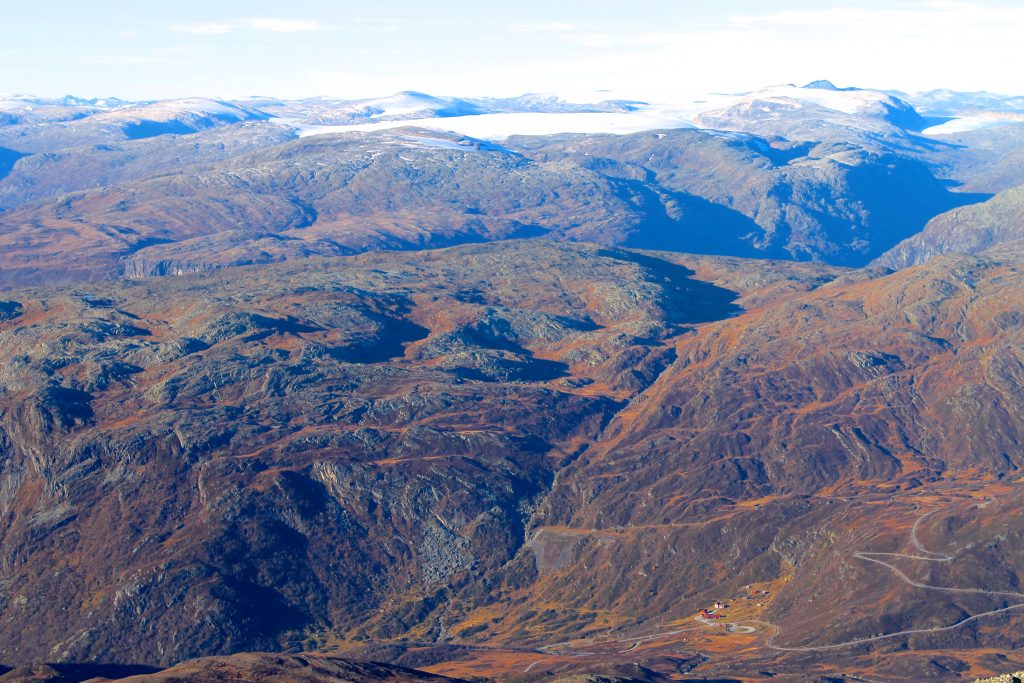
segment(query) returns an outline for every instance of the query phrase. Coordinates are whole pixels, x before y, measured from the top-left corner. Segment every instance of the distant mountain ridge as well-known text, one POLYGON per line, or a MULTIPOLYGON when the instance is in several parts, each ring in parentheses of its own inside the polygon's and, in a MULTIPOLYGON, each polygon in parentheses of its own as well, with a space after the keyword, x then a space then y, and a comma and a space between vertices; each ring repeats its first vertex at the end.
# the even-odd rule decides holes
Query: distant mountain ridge
POLYGON ((21 158, 0 185, 0 247, 0 279, 25 282, 24 277, 84 279, 181 273, 315 255, 338 255, 385 248, 411 249, 536 236, 692 252, 823 261, 839 265, 863 265, 920 228, 934 215, 971 199, 950 192, 917 160, 830 144, 800 144, 746 135, 726 135, 690 129, 620 136, 516 138, 499 147, 453 135, 413 129, 296 138, 280 126, 260 121, 211 128, 189 139, 171 135, 21 158), (34 241, 39 234, 53 234, 51 242, 34 241), (898 204, 889 199, 894 192, 908 199, 898 204))
MULTIPOLYGON (((910 107, 930 116, 960 116, 978 113, 1024 113, 1024 96, 1002 95, 984 92, 960 92, 949 90, 935 90, 910 94, 895 90, 881 91, 851 87, 839 87, 827 80, 815 80, 803 86, 782 85, 736 94, 710 94, 687 99, 669 98, 661 100, 601 99, 609 93, 593 93, 588 101, 581 101, 579 94, 568 100, 556 94, 527 94, 515 97, 444 97, 413 91, 402 91, 386 97, 351 99, 332 97, 313 97, 287 100, 260 96, 231 100, 230 105, 264 110, 267 115, 281 115, 326 125, 354 124, 368 121, 400 121, 415 118, 446 118, 503 113, 587 113, 628 112, 648 108, 670 108, 689 111, 692 118, 699 114, 748 101, 784 97, 810 102, 849 114, 858 102, 866 107, 869 101, 886 102, 889 107, 902 111, 910 107), (833 93, 828 99, 815 93, 833 93)), ((144 109, 170 100, 129 101, 117 98, 85 98, 68 95, 57 99, 22 95, 0 95, 0 112, 23 112, 27 109, 72 109, 82 116, 117 110, 144 109)))
POLYGON ((924 227, 929 219, 954 207, 986 199, 990 193, 952 191, 943 185, 994 186, 983 177, 999 168, 996 189, 1024 182, 1024 166, 989 142, 961 150, 920 132, 929 124, 911 105, 889 94, 816 81, 805 86, 779 85, 755 91, 657 103, 613 99, 613 93, 597 93, 590 104, 544 94, 499 99, 439 97, 412 91, 367 100, 251 98, 233 101, 199 98, 130 103, 114 99, 8 97, 0 108, 6 117, 0 137, 0 283, 197 272, 227 266, 391 248, 414 249, 535 236, 728 255, 817 260, 844 266, 862 266, 924 227))
POLYGON ((909 103, 924 114, 936 116, 960 116, 981 112, 1004 113, 1024 113, 1024 95, 1003 95, 981 91, 975 92, 960 92, 947 89, 938 89, 929 91, 910 94, 894 91, 886 91, 894 96, 909 103))
MULTIPOLYGON (((303 135, 351 130, 375 130, 407 124, 453 130, 478 137, 498 139, 519 133, 598 132, 632 132, 661 128, 694 126, 817 140, 810 124, 827 122, 837 130, 831 138, 896 135, 901 131, 921 131, 926 124, 913 105, 932 117, 959 118, 988 114, 1015 114, 1024 112, 1024 97, 942 91, 907 95, 903 93, 837 86, 825 79, 802 86, 782 85, 736 94, 713 94, 660 100, 608 99, 609 93, 594 93, 587 97, 575 95, 570 99, 554 94, 533 94, 502 98, 442 97, 408 90, 384 97, 357 99, 322 97, 286 100, 269 97, 253 97, 229 101, 205 99, 130 102, 114 98, 36 98, 28 95, 0 96, 0 127, 66 121, 116 114, 116 118, 133 117, 147 122, 153 114, 166 123, 169 110, 177 106, 193 115, 225 116, 224 107, 246 110, 246 119, 272 118, 283 124, 300 126, 303 135), (180 106, 192 101, 192 108, 180 106)), ((168 132, 186 132, 187 120, 180 130, 168 132)))
MULTIPOLYGON (((600 99, 601 93, 595 93, 592 102, 567 100, 554 94, 532 94, 503 98, 475 98, 441 97, 413 91, 400 92, 387 97, 363 99, 347 99, 320 97, 295 100, 255 97, 226 102, 220 101, 221 106, 232 106, 260 110, 265 116, 292 119, 311 125, 353 125, 370 122, 390 122, 467 117, 500 114, 564 114, 633 113, 647 111, 673 111, 681 122, 688 120, 693 124, 702 113, 745 102, 783 98, 821 105, 826 109, 848 113, 871 107, 872 103, 885 102, 892 109, 903 109, 904 105, 885 93, 854 88, 838 88, 827 81, 816 81, 801 88, 789 85, 730 95, 713 94, 687 99, 670 99, 664 102, 615 99, 600 99)), ((86 99, 70 96, 54 99, 20 96, 0 96, 0 112, 22 112, 31 107, 74 108, 82 117, 116 111, 128 117, 132 111, 144 119, 149 112, 167 110, 167 105, 188 100, 146 101, 130 102, 113 98, 86 99)))

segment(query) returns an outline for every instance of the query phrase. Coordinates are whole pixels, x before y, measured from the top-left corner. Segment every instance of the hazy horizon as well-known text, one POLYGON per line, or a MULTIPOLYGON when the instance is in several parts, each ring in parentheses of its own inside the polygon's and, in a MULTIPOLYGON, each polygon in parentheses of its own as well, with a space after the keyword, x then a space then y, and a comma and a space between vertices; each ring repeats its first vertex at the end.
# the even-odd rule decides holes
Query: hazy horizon
POLYGON ((231 0, 214 5, 187 0, 171 6, 113 2, 94 7, 60 0, 42 5, 23 5, 7 9, 7 25, 14 28, 0 52, 7 67, 0 77, 0 93, 155 100, 191 96, 230 98, 264 96, 291 99, 320 96, 356 99, 412 90, 447 96, 490 97, 604 91, 625 99, 669 99, 681 93, 744 92, 770 85, 828 79, 840 86, 919 92, 939 88, 1017 94, 1019 79, 1011 70, 1024 24, 1024 8, 1011 1, 823 2, 784 0, 767 9, 752 0, 730 0, 716 4, 639 0, 625 7, 618 3, 569 1, 553 5, 535 0, 497 8, 450 0, 425 5, 403 0, 367 7, 351 3, 293 2, 284 10, 279 2, 231 0))

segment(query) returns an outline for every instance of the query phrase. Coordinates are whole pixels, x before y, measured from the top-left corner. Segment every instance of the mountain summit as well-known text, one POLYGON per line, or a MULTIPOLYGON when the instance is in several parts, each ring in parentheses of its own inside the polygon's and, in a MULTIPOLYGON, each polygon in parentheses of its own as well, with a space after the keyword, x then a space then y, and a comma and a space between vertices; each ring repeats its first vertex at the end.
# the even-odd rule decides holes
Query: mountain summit
POLYGON ((841 89, 836 86, 829 80, 815 80, 801 87, 808 89, 818 89, 825 90, 840 91, 841 89))

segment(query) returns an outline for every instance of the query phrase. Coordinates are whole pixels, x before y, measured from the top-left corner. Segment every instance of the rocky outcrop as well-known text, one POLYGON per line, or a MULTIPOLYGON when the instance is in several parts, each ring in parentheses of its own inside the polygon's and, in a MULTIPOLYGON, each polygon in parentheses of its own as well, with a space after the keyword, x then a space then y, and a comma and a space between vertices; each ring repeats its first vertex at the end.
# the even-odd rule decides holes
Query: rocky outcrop
POLYGON ((1021 683, 1024 679, 1024 671, 1017 671, 1019 672, 987 678, 983 678, 975 679, 974 683, 1021 683))
POLYGON ((11 320, 21 315, 23 308, 21 303, 14 301, 0 301, 0 322, 11 320))

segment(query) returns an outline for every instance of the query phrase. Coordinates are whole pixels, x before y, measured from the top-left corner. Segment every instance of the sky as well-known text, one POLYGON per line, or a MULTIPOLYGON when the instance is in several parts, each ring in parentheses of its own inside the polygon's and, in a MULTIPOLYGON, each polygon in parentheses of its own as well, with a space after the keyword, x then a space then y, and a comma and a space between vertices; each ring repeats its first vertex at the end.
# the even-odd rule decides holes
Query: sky
POLYGON ((615 97, 652 100, 710 92, 744 92, 768 85, 828 79, 839 85, 917 92, 937 88, 1024 95, 1020 42, 1024 32, 1024 0, 862 0, 854 3, 835 0, 402 0, 181 0, 154 2, 147 0, 45 0, 34 2, 4 2, 0 9, 0 93, 141 99, 199 96, 233 98, 250 96, 363 98, 410 90, 453 96, 513 96, 531 92, 577 95, 602 90, 615 97))

